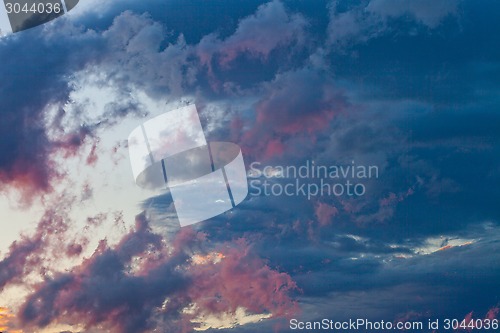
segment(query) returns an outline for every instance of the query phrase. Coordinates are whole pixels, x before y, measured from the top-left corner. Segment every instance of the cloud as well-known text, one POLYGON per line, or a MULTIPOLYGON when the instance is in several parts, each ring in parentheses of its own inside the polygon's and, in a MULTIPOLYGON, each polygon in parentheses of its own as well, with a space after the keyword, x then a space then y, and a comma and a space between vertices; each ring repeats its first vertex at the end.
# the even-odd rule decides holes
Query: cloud
POLYGON ((338 209, 334 206, 329 205, 325 203, 318 202, 315 207, 315 214, 321 226, 326 226, 331 224, 332 222, 332 217, 333 217, 338 214, 338 209))
POLYGON ((110 331, 121 332, 143 331, 153 324, 147 320, 152 316, 153 308, 159 308, 167 296, 183 285, 183 280, 180 273, 175 273, 175 267, 180 264, 186 259, 184 253, 171 258, 163 265, 153 270, 146 276, 136 276, 128 272, 134 256, 138 256, 144 253, 148 248, 152 251, 158 251, 162 249, 161 238, 151 233, 144 218, 139 216, 136 223, 136 230, 126 235, 114 249, 110 249, 103 241, 91 258, 87 259, 71 273, 61 273, 49 280, 39 285, 36 289, 26 300, 19 314, 21 322, 26 326, 34 325, 40 327, 44 327, 59 318, 66 318, 69 309, 69 320, 75 320, 88 326, 105 325, 110 331))
POLYGON ((195 266, 192 272, 193 283, 187 295, 195 302, 199 314, 235 313, 241 307, 255 314, 266 313, 277 317, 293 315, 297 310, 288 293, 298 288, 288 274, 275 271, 266 265, 264 261, 251 253, 249 245, 242 239, 228 249, 223 250, 224 257, 219 264, 207 264, 195 266))
POLYGON ((255 120, 250 129, 242 134, 241 139, 243 147, 256 158, 268 159, 286 153, 301 156, 300 152, 294 151, 294 145, 286 142, 291 138, 304 138, 305 144, 314 144, 316 135, 329 128, 329 122, 338 114, 342 112, 346 104, 342 91, 338 90, 326 72, 307 66, 298 70, 278 74, 273 81, 264 85, 266 89, 262 98, 257 102, 255 120))
POLYGON ((493 320, 494 319, 498 318, 498 316, 500 312, 500 308, 497 306, 498 307, 493 307, 490 309, 488 311, 485 317, 487 319, 493 320))
POLYGON ((194 249, 200 246, 204 236, 189 229, 184 229, 176 235, 169 247, 159 235, 153 234, 143 214, 137 217, 135 229, 123 237, 117 245, 111 249, 103 240, 93 255, 67 273, 58 273, 36 286, 34 291, 28 296, 19 312, 19 318, 23 328, 44 327, 56 322, 66 322, 70 324, 83 324, 86 328, 104 327, 111 332, 143 332, 160 327, 182 332, 181 326, 188 328, 193 325, 190 320, 203 315, 221 315, 225 313, 236 313, 241 306, 251 313, 266 313, 276 317, 288 315, 296 308, 288 294, 297 287, 286 273, 280 273, 267 266, 264 261, 251 254, 249 247, 242 240, 231 247, 223 250, 223 259, 216 264, 210 261, 193 265, 189 259, 194 249), (190 312, 183 311, 194 303, 196 308, 190 312))
POLYGON ((379 15, 385 19, 392 17, 396 18, 405 15, 410 15, 416 20, 430 28, 436 28, 447 16, 454 16, 458 14, 459 4, 459 0, 441 0, 437 1, 427 0, 412 1, 406 2, 401 2, 389 0, 373 0, 367 5, 366 10, 369 12, 379 15))
POLYGON ((61 246, 65 241, 66 232, 68 231, 71 221, 68 216, 68 212, 73 204, 75 199, 69 197, 64 198, 58 198, 57 203, 46 209, 38 224, 36 229, 33 235, 25 235, 10 245, 9 250, 0 262, 0 292, 8 285, 15 284, 22 284, 31 273, 36 273, 43 272, 45 267, 44 258, 47 252, 54 246, 61 246), (64 202, 64 208, 58 207, 64 202))
POLYGON ((193 82, 197 67, 190 62, 188 57, 192 55, 192 50, 186 43, 183 36, 179 36, 176 42, 162 46, 167 36, 164 26, 154 21, 147 14, 139 15, 126 11, 115 18, 112 25, 102 35, 110 48, 100 68, 108 81, 113 83, 114 88, 118 91, 137 89, 145 91, 153 96, 163 96, 168 95, 179 96, 183 94, 185 85, 193 82))
MULTIPOLYGON (((26 33, 20 38, 8 38, 4 40, 0 53, 2 77, 6 78, 1 94, 4 116, 0 130, 0 179, 3 183, 2 190, 7 191, 13 188, 19 190, 28 204, 37 194, 53 191, 52 183, 66 176, 54 158, 57 153, 75 155, 84 144, 93 144, 87 138, 95 136, 98 130, 114 125, 116 121, 130 114, 144 113, 144 106, 137 103, 127 91, 143 91, 153 97, 178 96, 195 90, 193 86, 204 63, 202 51, 207 44, 203 39, 198 45, 187 45, 181 33, 175 41, 166 43, 169 36, 164 25, 154 21, 147 14, 139 15, 126 11, 118 15, 107 29, 89 30, 74 25, 82 22, 62 19, 42 29, 35 29, 26 33), (119 102, 109 103, 107 112, 90 118, 85 111, 85 105, 71 105, 71 93, 89 82, 111 87, 119 102), (19 53, 24 59, 9 56, 19 53)), ((215 41, 212 47, 221 52, 221 56, 227 63, 242 53, 265 58, 272 50, 298 41, 306 22, 300 15, 289 14, 281 2, 275 1, 260 7, 254 15, 242 19, 236 31, 224 41, 215 41), (257 27, 260 32, 255 34, 257 27)), ((90 162, 96 159, 91 156, 90 162)))
POLYGON ((281 1, 275 0, 260 6, 257 10, 254 15, 246 17, 240 21, 236 30, 232 35, 222 41, 215 34, 210 34, 202 38, 197 47, 197 54, 202 64, 208 66, 211 71, 212 61, 216 56, 219 64, 223 66, 227 66, 240 55, 245 54, 254 57, 266 59, 271 52, 276 49, 282 47, 290 47, 290 44, 300 44, 304 42, 305 28, 307 24, 306 20, 299 14, 289 14, 281 1))
POLYGON ((364 1, 359 4, 350 4, 346 6, 346 3, 341 1, 334 1, 329 5, 330 9, 330 21, 328 27, 328 42, 339 51, 341 51, 340 47, 352 46, 361 43, 365 43, 369 40, 375 38, 388 34, 397 32, 399 34, 403 32, 410 34, 414 34, 415 30, 403 25, 389 21, 403 20, 405 19, 411 22, 416 22, 424 26, 429 29, 436 29, 448 17, 458 18, 459 0, 445 0, 433 1, 429 0, 409 1, 405 1, 401 2, 389 0, 372 0, 368 2, 364 1))
MULTIPOLYGON (((3 39, 0 51, 0 74, 4 79, 0 93, 2 113, 2 121, 0 125, 0 179, 3 191, 8 190, 10 186, 15 187, 28 203, 37 194, 52 190, 51 181, 60 177, 57 166, 51 157, 52 151, 72 149, 82 144, 83 136, 76 141, 72 133, 66 132, 67 137, 53 141, 47 135, 45 127, 45 113, 49 107, 62 107, 68 99, 70 88, 64 78, 67 74, 80 69, 92 56, 93 52, 99 47, 93 33, 83 34, 67 25, 67 35, 62 43, 60 36, 48 35, 37 29, 28 31, 21 39, 14 36, 3 39)), ((77 128, 77 133, 84 134, 77 128)))

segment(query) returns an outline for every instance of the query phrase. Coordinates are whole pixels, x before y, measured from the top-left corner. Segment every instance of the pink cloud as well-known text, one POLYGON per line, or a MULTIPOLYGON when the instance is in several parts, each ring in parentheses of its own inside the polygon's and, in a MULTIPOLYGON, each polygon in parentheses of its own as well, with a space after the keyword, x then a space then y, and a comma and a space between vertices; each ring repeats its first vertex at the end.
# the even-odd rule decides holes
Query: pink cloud
POLYGON ((336 216, 338 213, 338 209, 334 206, 329 205, 325 203, 318 202, 315 206, 315 214, 320 226, 327 226, 331 224, 332 222, 332 217, 336 216))
MULTIPOLYGON (((336 90, 329 78, 319 71, 311 68, 302 68, 302 69, 278 75, 271 83, 266 86, 267 90, 266 94, 256 105, 255 121, 241 137, 242 145, 247 153, 260 158, 270 158, 273 152, 278 156, 295 150, 295 146, 289 143, 291 138, 309 143, 316 141, 316 137, 329 128, 330 123, 335 116, 343 111, 345 103, 341 93, 331 93, 336 90)), ((303 155, 304 151, 295 153, 303 155)))
POLYGON ((73 199, 67 198, 58 200, 52 207, 46 209, 37 226, 33 235, 23 235, 20 240, 15 241, 10 245, 9 250, 4 259, 0 261, 0 291, 8 284, 21 284, 29 274, 39 271, 44 271, 43 262, 43 258, 51 248, 60 246, 64 244, 68 228, 69 220, 65 210, 57 208, 62 204, 64 208, 69 209, 73 203, 73 199))
POLYGON ((406 192, 402 192, 397 194, 391 192, 388 196, 381 199, 380 199, 379 203, 381 207, 392 206, 396 205, 398 202, 402 202, 403 201, 408 197, 414 194, 414 190, 411 186, 406 192))
POLYGON ((207 263, 203 265, 194 266, 192 270, 193 283, 188 291, 189 298, 198 305, 200 314, 229 312, 234 313, 238 307, 243 307, 254 313, 269 313, 276 317, 293 315, 297 309, 296 305, 288 295, 289 291, 296 290, 297 286, 288 274, 279 272, 272 269, 261 259, 251 254, 248 244, 241 238, 234 246, 223 250, 224 259, 218 264, 207 263))
MULTIPOLYGON (((471 311, 464 317, 463 321, 459 322, 460 326, 456 331, 463 331, 472 332, 478 328, 476 325, 477 322, 474 317, 474 313, 475 312, 471 311)), ((492 307, 486 314, 484 319, 488 319, 490 320, 497 319, 500 311, 500 307, 492 307)))
POLYGON ((51 161, 45 161, 41 165, 30 160, 25 160, 19 159, 13 163, 11 168, 0 170, 0 183, 2 183, 0 190, 5 191, 12 189, 17 190, 21 195, 20 205, 30 205, 33 199, 41 193, 47 193, 53 190, 51 183, 54 179, 58 179, 62 176, 54 172, 55 168, 55 163, 51 161))
MULTIPOLYGON (((30 139, 25 138, 19 139, 22 148, 22 152, 18 152, 16 157, 8 162, 8 166, 4 165, 0 165, 0 191, 8 192, 13 190, 20 194, 21 198, 18 203, 21 206, 27 206, 32 204, 33 200, 41 195, 53 192, 53 183, 60 182, 65 178, 65 174, 59 166, 55 158, 56 154, 60 154, 65 158, 77 155, 84 143, 87 137, 91 135, 90 130, 82 128, 75 132, 65 135, 59 139, 51 141, 45 137, 35 139, 38 140, 37 145, 41 145, 38 151, 28 151, 36 148, 30 148, 31 144, 25 141, 30 139)), ((43 134, 32 134, 41 136, 43 134)))
POLYGON ((500 307, 497 306, 490 309, 487 313, 485 317, 485 319, 491 319, 489 320, 497 319, 499 315, 500 311, 500 307))
POLYGON ((57 322, 83 325, 87 328, 99 327, 113 333, 143 332, 153 328, 167 329, 176 332, 192 330, 190 319, 196 314, 188 314, 182 311, 191 304, 197 304, 199 313, 227 313, 241 306, 255 313, 270 313, 275 317, 291 315, 298 307, 288 294, 297 288, 290 276, 272 269, 263 260, 252 254, 251 249, 245 241, 221 244, 221 261, 216 264, 210 262, 194 266, 189 259, 196 249, 202 248, 207 236, 190 228, 182 228, 168 247, 161 236, 152 233, 144 216, 140 215, 136 220, 136 225, 115 247, 109 247, 105 240, 101 242, 92 256, 73 268, 70 272, 56 273, 42 283, 33 286, 33 293, 28 296, 18 314, 23 329, 32 330, 57 322))
POLYGON ((305 19, 299 15, 290 15, 286 10, 282 2, 276 0, 260 6, 255 14, 245 18, 240 21, 237 29, 233 35, 224 40, 220 40, 213 34, 207 35, 202 39, 197 47, 197 53, 201 63, 207 66, 211 72, 212 60, 216 57, 221 65, 226 66, 243 53, 252 57, 267 58, 270 53, 277 48, 295 43, 301 43, 303 39, 304 31, 306 24, 305 19))
POLYGON ((97 151, 97 143, 94 143, 92 146, 90 151, 86 159, 86 164, 90 166, 94 166, 96 163, 98 158, 97 151))
POLYGON ((359 207, 354 207, 348 203, 343 207, 354 216, 355 218, 355 221, 360 224, 364 224, 373 222, 377 222, 382 223, 388 220, 393 217, 396 210, 398 204, 402 202, 415 193, 415 186, 411 186, 405 191, 397 193, 390 192, 388 195, 378 200, 378 208, 375 212, 368 214, 358 214, 361 210, 366 203, 364 203, 359 207), (357 214, 355 217, 354 214, 355 213, 357 214))

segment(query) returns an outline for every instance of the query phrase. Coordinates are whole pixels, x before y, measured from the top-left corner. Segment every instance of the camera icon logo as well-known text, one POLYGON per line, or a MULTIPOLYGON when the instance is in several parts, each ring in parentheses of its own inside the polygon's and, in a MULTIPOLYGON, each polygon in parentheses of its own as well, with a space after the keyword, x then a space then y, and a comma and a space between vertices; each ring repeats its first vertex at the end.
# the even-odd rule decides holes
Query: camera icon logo
POLYGON ((78 4, 79 0, 0 0, 0 36, 4 36, 9 34, 18 32, 32 28, 48 22, 63 15, 73 9, 78 4))
POLYGON ((233 143, 227 142, 211 142, 207 143, 195 105, 189 105, 152 118, 134 129, 128 137, 128 147, 132 170, 136 184, 142 188, 155 189, 168 188, 172 197, 177 215, 181 226, 185 226, 197 223, 219 215, 235 207, 245 199, 248 194, 248 185, 245 166, 242 153, 240 147, 233 143))

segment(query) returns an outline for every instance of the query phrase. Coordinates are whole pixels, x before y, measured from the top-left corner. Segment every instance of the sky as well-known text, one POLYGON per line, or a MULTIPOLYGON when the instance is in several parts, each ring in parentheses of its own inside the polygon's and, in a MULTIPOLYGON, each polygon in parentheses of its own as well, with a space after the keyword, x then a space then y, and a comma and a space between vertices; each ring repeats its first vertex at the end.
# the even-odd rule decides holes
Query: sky
POLYGON ((500 208, 500 26, 498 1, 421 0, 415 1, 188 0, 108 1, 82 0, 71 12, 47 24, 0 38, 0 331, 15 333, 257 332, 291 332, 290 319, 302 321, 365 319, 388 322, 499 318, 500 309, 500 208), (132 130, 150 118, 191 103, 196 105, 207 141, 231 141, 241 147, 247 171, 249 195, 234 209, 205 221, 181 229, 169 190, 145 190, 135 184, 129 159, 127 138, 132 130), (313 166, 339 170, 340 176, 292 173, 313 166), (337 184, 342 193, 314 193, 337 184), (358 185, 356 193, 347 194, 346 181, 358 185), (378 172, 368 177, 359 170, 371 167, 378 172))

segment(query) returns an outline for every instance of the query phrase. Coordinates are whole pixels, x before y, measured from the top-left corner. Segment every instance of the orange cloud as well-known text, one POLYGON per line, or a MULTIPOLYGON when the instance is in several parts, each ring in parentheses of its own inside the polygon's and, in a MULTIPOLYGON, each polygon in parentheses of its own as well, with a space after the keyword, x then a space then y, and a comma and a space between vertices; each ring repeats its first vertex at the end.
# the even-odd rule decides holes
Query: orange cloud
POLYGON ((10 329, 12 325, 12 320, 14 316, 7 307, 0 307, 0 331, 2 332, 8 330, 9 330, 9 333, 23 333, 22 331, 18 330, 12 330, 10 329))

